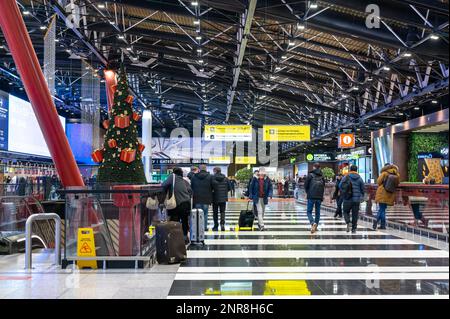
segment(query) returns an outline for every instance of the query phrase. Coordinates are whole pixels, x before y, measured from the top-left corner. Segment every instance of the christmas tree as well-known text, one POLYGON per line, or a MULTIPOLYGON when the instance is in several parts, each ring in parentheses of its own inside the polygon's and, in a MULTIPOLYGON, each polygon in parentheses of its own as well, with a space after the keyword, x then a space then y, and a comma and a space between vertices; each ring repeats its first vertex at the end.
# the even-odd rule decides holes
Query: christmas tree
POLYGON ((122 65, 119 73, 117 86, 114 95, 114 103, 109 115, 109 119, 103 122, 103 126, 107 130, 103 149, 96 150, 92 155, 93 159, 100 164, 97 179, 98 183, 112 183, 145 184, 146 180, 142 160, 142 152, 145 146, 138 141, 137 136, 137 124, 140 120, 141 116, 132 109, 133 96, 128 94, 128 85, 125 72, 122 65))

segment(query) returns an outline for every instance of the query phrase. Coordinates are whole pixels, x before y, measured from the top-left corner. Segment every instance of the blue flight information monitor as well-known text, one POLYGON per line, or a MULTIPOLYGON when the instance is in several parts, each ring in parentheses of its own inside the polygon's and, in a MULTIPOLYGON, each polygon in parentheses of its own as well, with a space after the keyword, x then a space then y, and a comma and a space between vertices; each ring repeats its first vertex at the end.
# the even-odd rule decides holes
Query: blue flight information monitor
POLYGON ((0 150, 8 150, 8 129, 9 109, 8 105, 9 99, 8 93, 1 91, 0 92, 0 150))

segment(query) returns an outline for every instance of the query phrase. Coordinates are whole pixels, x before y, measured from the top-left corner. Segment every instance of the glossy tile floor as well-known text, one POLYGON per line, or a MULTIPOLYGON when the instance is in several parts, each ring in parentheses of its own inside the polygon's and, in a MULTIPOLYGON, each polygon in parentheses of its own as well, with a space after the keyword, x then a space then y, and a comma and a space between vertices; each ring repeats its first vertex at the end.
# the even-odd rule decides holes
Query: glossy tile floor
MULTIPOLYGON (((411 238, 405 239, 388 231, 372 231, 367 224, 361 223, 356 234, 347 233, 344 221, 335 219, 327 214, 323 216, 317 233, 311 236, 304 206, 295 204, 293 200, 273 203, 269 206, 265 216, 266 232, 245 231, 208 232, 205 247, 193 246, 188 253, 189 260, 179 268, 168 298, 250 297, 263 298, 283 297, 326 298, 373 298, 405 297, 418 298, 448 298, 449 264, 448 246, 411 238)), ((227 223, 232 227, 236 226, 240 209, 245 208, 245 202, 233 202, 228 204, 227 223)))
POLYGON ((23 255, 0 256, 0 298, 127 298, 131 299, 146 298, 287 298, 383 298, 398 297, 421 298, 448 298, 449 266, 448 244, 416 237, 396 231, 372 231, 361 223, 357 234, 347 234, 343 220, 335 220, 329 215, 324 215, 317 234, 310 235, 304 206, 296 204, 292 201, 272 202, 265 216, 267 232, 237 232, 228 230, 236 226, 239 211, 247 206, 244 202, 236 201, 228 204, 227 232, 207 232, 206 246, 192 246, 188 252, 189 259, 181 265, 157 265, 150 269, 130 270, 61 270, 51 266, 51 254, 35 252, 33 258, 35 269, 29 272, 23 270, 24 260, 23 255))

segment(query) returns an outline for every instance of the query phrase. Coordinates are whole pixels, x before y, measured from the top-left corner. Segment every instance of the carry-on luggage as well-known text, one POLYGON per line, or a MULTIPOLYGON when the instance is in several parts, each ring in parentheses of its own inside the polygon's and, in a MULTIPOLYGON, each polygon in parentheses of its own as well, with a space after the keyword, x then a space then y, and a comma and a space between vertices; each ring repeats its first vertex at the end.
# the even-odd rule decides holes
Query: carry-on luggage
POLYGON ((245 210, 241 210, 239 218, 239 230, 253 230, 253 224, 255 217, 253 210, 253 209, 249 210, 249 205, 250 203, 254 204, 250 200, 247 205, 247 209, 245 210))
POLYGON ((204 215, 204 214, 203 210, 199 209, 192 209, 191 211, 190 222, 190 239, 191 243, 195 244, 200 243, 204 244, 205 236, 204 215))
POLYGON ((166 222, 161 222, 156 224, 156 254, 157 260, 159 264, 169 264, 178 263, 183 261, 187 259, 187 255, 183 231, 182 228, 181 223, 178 222, 168 221, 166 222))

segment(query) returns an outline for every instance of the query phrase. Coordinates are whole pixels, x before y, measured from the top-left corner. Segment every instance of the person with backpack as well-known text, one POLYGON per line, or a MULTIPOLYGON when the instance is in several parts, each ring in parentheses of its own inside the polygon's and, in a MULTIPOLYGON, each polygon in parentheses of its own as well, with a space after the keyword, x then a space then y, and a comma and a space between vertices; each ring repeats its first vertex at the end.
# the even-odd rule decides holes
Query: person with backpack
POLYGON ((320 163, 313 163, 313 169, 306 178, 304 186, 307 196, 307 214, 309 221, 311 225, 311 233, 316 233, 318 225, 320 221, 320 215, 321 205, 324 198, 325 182, 322 172, 320 168, 320 163), (315 216, 314 219, 312 213, 315 206, 315 216))
POLYGON ((189 184, 183 177, 183 171, 180 167, 175 167, 172 174, 168 176, 166 180, 163 182, 162 187, 165 194, 169 194, 169 197, 175 196, 176 206, 174 209, 170 209, 166 212, 171 222, 172 221, 181 222, 186 245, 189 241, 188 235, 189 227, 189 219, 191 207, 191 202, 192 190, 189 184))
POLYGON ((228 200, 228 193, 231 189, 231 184, 227 177, 221 173, 221 167, 216 167, 212 170, 214 171, 213 180, 213 218, 214 222, 213 231, 218 231, 219 224, 218 221, 218 214, 220 209, 220 221, 221 231, 225 231, 225 216, 226 204, 228 200))
POLYGON ((396 194, 396 190, 400 182, 400 176, 398 167, 394 165, 388 163, 382 168, 381 173, 377 180, 378 187, 376 192, 375 201, 379 206, 379 208, 376 220, 374 220, 373 225, 373 229, 376 230, 378 226, 378 223, 380 223, 380 229, 386 229, 386 212, 387 206, 393 206, 395 201, 396 194))
POLYGON ((336 177, 335 186, 335 190, 333 194, 332 199, 336 201, 337 208, 336 209, 334 216, 335 219, 340 218, 342 218, 343 214, 342 211, 343 199, 339 186, 343 176, 340 172, 336 177))
POLYGON ((197 209, 202 209, 204 213, 204 217, 205 231, 209 230, 208 229, 208 211, 213 199, 213 185, 212 178, 211 174, 207 170, 206 165, 202 164, 199 169, 200 171, 192 176, 191 182, 191 186, 193 193, 193 207, 197 209))
POLYGON ((339 186, 343 199, 343 212, 346 224, 347 224, 347 232, 350 232, 351 228, 352 233, 356 233, 357 226, 359 215, 360 205, 364 197, 364 182, 360 176, 357 171, 358 167, 355 165, 351 165, 348 175, 344 176, 341 181, 339 186), (351 222, 350 220, 350 211, 352 212, 351 222))

